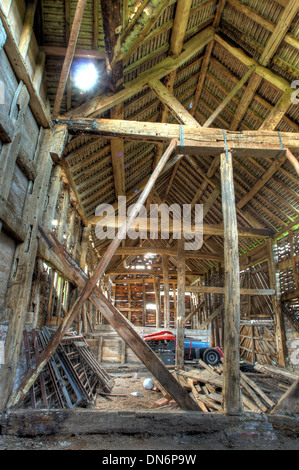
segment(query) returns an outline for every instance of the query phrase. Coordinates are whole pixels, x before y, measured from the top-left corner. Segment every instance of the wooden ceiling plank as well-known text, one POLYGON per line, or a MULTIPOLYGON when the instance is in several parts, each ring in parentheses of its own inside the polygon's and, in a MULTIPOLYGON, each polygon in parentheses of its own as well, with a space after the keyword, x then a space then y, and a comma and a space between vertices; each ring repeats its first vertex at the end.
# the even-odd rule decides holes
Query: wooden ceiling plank
POLYGON ((201 94, 203 88, 206 75, 209 65, 212 52, 214 45, 214 40, 211 40, 209 44, 207 45, 203 61, 197 86, 192 105, 191 114, 194 116, 201 94))
POLYGON ((237 208, 241 209, 249 202, 270 179, 280 166, 282 166, 286 159, 286 158, 285 154, 284 156, 276 159, 269 168, 264 174, 261 178, 259 178, 255 184, 247 194, 237 203, 237 208))
MULTIPOLYGON (((147 12, 145 8, 140 16, 138 24, 134 27, 132 31, 129 35, 123 42, 121 46, 121 55, 123 59, 124 63, 128 61, 146 37, 149 32, 162 13, 169 4, 169 0, 159 1, 155 1, 150 2, 155 4, 153 11, 147 12), (139 27, 142 22, 142 28, 139 27)), ((146 8, 151 8, 151 4, 150 6, 146 8)))
POLYGON ((52 112, 52 116, 55 117, 59 114, 61 104, 64 92, 69 74, 74 54, 79 33, 84 11, 87 0, 78 0, 75 13, 74 19, 71 30, 70 35, 69 42, 67 48, 66 53, 61 72, 58 86, 52 112))
POLYGON ((217 117, 224 109, 233 98, 248 80, 256 70, 256 66, 254 65, 253 64, 242 78, 226 97, 222 102, 212 114, 206 122, 205 122, 203 127, 209 127, 214 121, 217 117))

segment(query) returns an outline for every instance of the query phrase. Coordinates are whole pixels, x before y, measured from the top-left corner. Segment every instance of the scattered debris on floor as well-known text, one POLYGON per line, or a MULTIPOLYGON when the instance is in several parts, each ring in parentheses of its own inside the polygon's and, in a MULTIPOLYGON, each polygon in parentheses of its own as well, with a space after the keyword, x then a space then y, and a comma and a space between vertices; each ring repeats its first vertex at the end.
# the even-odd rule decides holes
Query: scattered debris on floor
MULTIPOLYGON (((255 367, 246 365, 243 367, 247 372, 240 371, 241 377, 241 389, 244 411, 252 411, 259 414, 265 413, 269 413, 273 410, 277 403, 273 401, 272 394, 275 388, 280 387, 280 391, 286 391, 296 382, 297 377, 290 374, 285 374, 275 367, 271 369, 259 366, 255 367), (269 389, 265 388, 264 384, 258 386, 258 379, 267 377, 272 378, 273 386, 269 389), (278 382, 284 380, 284 385, 278 382), (254 371, 248 373, 248 369, 254 371)), ((189 368, 189 370, 175 370, 171 371, 183 387, 190 393, 192 397, 198 404, 203 412, 218 412, 223 413, 222 405, 223 369, 222 364, 215 366, 208 365, 201 360, 197 360, 202 369, 194 368, 189 368)), ((157 406, 174 406, 170 396, 158 382, 155 382, 165 399, 160 400, 157 406)), ((292 411, 299 414, 299 409, 296 408, 292 411)), ((281 393, 277 395, 280 398, 281 393)))
MULTIPOLYGON (((27 394, 21 407, 30 407, 34 409, 47 408, 69 408, 90 406, 94 405, 98 394, 110 394, 114 385, 114 380, 100 365, 91 351, 89 346, 83 336, 71 333, 67 333, 53 355, 51 356, 43 370, 27 394)), ((24 331, 24 340, 27 368, 29 369, 35 367, 36 361, 49 342, 51 335, 50 331, 45 327, 41 330, 36 330, 24 331)))

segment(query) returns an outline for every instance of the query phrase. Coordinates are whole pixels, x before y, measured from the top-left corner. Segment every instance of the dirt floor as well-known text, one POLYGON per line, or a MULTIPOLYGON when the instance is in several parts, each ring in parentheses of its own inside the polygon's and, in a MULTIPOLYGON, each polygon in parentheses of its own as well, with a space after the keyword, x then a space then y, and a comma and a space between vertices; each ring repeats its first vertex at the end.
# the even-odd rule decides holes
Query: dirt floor
MULTIPOLYGON (((144 380, 148 378, 152 379, 152 375, 144 368, 134 370, 130 372, 124 367, 120 372, 108 372, 113 378, 115 382, 111 395, 107 397, 98 396, 95 407, 98 409, 147 409, 157 408, 156 402, 164 397, 158 389, 156 391, 150 390, 146 390, 143 385, 144 380)), ((168 404, 167 407, 171 407, 168 404)))
MULTIPOLYGON (((151 435, 122 435, 118 434, 100 435, 53 436, 30 438, 22 438, 11 436, 0 436, 0 450, 99 450, 104 457, 110 450, 112 455, 120 456, 129 450, 132 456, 137 456, 134 466, 148 464, 152 464, 150 451, 169 453, 175 455, 195 455, 199 459, 198 452, 204 450, 299 450, 299 436, 274 430, 271 435, 260 438, 234 435, 221 428, 218 432, 209 434, 205 433, 189 435, 185 434, 155 436, 151 431, 151 435)), ((98 396, 95 407, 102 410, 109 409, 162 409, 173 408, 173 405, 167 405, 162 408, 157 406, 157 402, 164 396, 158 391, 146 390, 143 385, 145 378, 153 378, 145 367, 134 368, 124 366, 107 370, 113 376, 115 383, 110 397, 98 396)), ((271 378, 257 375, 253 379, 271 398, 276 403, 285 391, 286 385, 278 382, 271 378)))

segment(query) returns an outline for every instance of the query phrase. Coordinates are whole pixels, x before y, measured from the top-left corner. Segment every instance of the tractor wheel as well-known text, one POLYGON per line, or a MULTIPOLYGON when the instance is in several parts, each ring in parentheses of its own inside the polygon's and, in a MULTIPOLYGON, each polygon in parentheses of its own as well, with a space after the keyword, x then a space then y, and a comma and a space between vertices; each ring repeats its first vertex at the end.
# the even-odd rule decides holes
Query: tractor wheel
POLYGON ((219 352, 216 349, 210 348, 206 350, 203 355, 203 359, 206 364, 213 366, 215 366, 220 363, 220 356, 219 352))

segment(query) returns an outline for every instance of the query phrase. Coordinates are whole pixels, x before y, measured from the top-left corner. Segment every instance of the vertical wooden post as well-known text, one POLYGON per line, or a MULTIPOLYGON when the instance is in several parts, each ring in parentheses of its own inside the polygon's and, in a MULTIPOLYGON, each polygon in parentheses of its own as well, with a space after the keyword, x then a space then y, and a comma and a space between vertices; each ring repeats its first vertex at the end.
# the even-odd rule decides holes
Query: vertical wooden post
POLYGON ((172 283, 173 289, 173 297, 174 313, 174 325, 176 325, 177 315, 177 296, 176 287, 177 287, 175 283, 172 283))
POLYGON ((224 327, 224 356, 222 405, 225 413, 230 414, 240 414, 243 410, 240 386, 240 296, 239 263, 238 237, 233 176, 232 156, 230 152, 221 154, 220 161, 222 200, 223 221, 224 229, 224 260, 225 282, 225 304, 224 308, 225 312, 224 327))
POLYGON ((277 269, 277 246, 273 240, 274 239, 268 239, 268 262, 269 278, 270 288, 276 290, 276 294, 272 296, 272 303, 276 334, 275 333, 276 343, 276 347, 278 354, 278 365, 285 367, 286 365, 286 342, 284 325, 281 305, 280 292, 279 279, 277 269))
POLYGON ((168 261, 168 256, 163 254, 162 258, 163 272, 164 294, 164 328, 170 328, 170 303, 169 286, 169 282, 168 261))
POLYGON ((161 328, 161 311, 160 292, 160 280, 155 278, 153 275, 153 282, 155 295, 156 311, 156 326, 157 328, 161 328))
POLYGON ((142 292, 143 304, 142 321, 142 326, 145 326, 146 322, 146 295, 145 286, 145 282, 143 279, 142 286, 142 292))
POLYGON ((87 252, 89 241, 89 237, 91 233, 91 225, 86 226, 88 227, 84 227, 82 237, 81 247, 80 266, 83 271, 85 271, 85 267, 86 261, 87 252))
POLYGON ((177 273, 177 287, 178 291, 177 294, 177 322, 176 345, 176 366, 180 369, 184 369, 184 338, 185 316, 185 258, 184 241, 184 237, 178 240, 177 273))
POLYGON ((61 184, 62 169, 60 165, 56 165, 52 171, 51 182, 49 193, 49 199, 48 197, 47 207, 43 218, 43 222, 45 226, 51 230, 52 228, 52 222, 55 216, 57 202, 58 200, 61 184))
POLYGON ((128 305, 129 309, 127 317, 130 322, 132 321, 132 314, 131 305, 132 307, 131 298, 131 285, 129 282, 128 287, 128 305))

